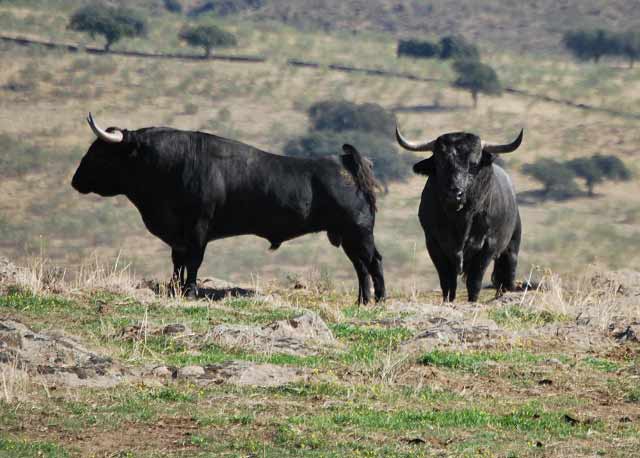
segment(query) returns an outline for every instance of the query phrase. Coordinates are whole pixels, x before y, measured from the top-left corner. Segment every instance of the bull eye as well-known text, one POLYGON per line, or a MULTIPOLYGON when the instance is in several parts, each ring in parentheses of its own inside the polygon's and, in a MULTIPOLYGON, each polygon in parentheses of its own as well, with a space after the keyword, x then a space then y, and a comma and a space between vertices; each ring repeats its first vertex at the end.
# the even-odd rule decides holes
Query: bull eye
POLYGON ((469 165, 469 173, 475 175, 479 172, 479 164, 471 163, 469 165))

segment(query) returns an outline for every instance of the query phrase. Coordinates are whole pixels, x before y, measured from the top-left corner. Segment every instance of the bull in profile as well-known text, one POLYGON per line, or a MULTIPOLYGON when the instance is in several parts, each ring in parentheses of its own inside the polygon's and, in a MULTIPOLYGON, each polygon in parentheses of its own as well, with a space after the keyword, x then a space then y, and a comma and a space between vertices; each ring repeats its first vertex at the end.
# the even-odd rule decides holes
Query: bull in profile
POLYGON ((358 302, 365 303, 370 300, 372 278, 376 301, 385 297, 382 258, 374 243, 374 228, 376 207, 375 182, 370 163, 351 145, 343 145, 344 155, 338 158, 305 159, 288 157, 267 153, 245 144, 205 133, 153 127, 131 131, 117 128, 101 129, 89 114, 88 123, 97 137, 82 160, 72 180, 72 187, 84 195, 91 192, 104 196, 124 195, 137 207, 148 230, 171 247, 174 280, 190 298, 197 295, 197 274, 209 241, 232 236, 250 234, 267 239, 275 251, 284 241, 310 233, 326 231, 330 242, 337 247, 342 246, 356 271, 359 284, 358 302))
POLYGON ((449 133, 432 140, 421 142, 408 141, 396 128, 397 140, 402 147, 411 151, 432 152, 432 156, 414 165, 414 172, 429 177, 422 193, 419 211, 419 219, 425 234, 427 249, 438 273, 444 301, 452 301, 456 298, 457 277, 463 273, 466 277, 466 283, 469 301, 477 301, 484 274, 491 261, 495 259, 492 280, 493 285, 500 290, 513 290, 521 236, 521 222, 513 185, 505 171, 494 162, 498 155, 513 152, 520 146, 523 138, 523 130, 513 143, 504 145, 486 145, 478 136, 468 133, 449 133))

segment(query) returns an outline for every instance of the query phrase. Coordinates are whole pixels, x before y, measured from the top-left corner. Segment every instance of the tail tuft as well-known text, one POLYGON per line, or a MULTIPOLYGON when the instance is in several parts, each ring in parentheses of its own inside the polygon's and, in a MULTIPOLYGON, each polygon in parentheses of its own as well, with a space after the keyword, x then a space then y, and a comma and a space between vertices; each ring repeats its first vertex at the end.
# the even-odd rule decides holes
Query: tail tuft
POLYGON ((380 184, 376 179, 373 173, 373 169, 371 161, 362 157, 358 150, 350 144, 344 144, 343 149, 345 156, 341 156, 343 164, 352 175, 358 187, 363 193, 373 212, 377 211, 375 190, 381 188, 380 184))

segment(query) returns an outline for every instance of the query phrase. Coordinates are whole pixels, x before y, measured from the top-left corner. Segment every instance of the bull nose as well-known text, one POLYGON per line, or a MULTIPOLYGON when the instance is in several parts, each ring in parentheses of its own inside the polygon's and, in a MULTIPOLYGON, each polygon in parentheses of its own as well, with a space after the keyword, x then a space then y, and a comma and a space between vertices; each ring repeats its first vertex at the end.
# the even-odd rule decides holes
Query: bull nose
POLYGON ((463 192, 461 191, 457 191, 459 192, 456 192, 455 196, 457 201, 461 201, 463 197, 463 192))
POLYGON ((82 186, 79 179, 74 175, 73 179, 72 180, 71 185, 74 189, 82 194, 88 194, 89 190, 82 186))

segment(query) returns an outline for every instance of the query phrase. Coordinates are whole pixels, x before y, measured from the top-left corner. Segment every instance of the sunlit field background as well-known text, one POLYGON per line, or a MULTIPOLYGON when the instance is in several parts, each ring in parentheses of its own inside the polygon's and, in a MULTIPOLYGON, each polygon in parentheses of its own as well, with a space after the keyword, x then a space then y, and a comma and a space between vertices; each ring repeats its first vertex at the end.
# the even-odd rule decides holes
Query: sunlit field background
MULTIPOLYGON (((395 113, 406 135, 413 138, 433 137, 446 132, 467 130, 494 142, 510 142, 523 126, 526 138, 520 150, 504 159, 519 192, 529 196, 543 186, 520 172, 521 165, 545 157, 564 160, 601 153, 619 156, 637 177, 640 103, 640 65, 630 69, 624 60, 604 59, 597 63, 575 61, 561 46, 562 33, 570 28, 596 25, 624 29, 636 22, 638 12, 630 1, 609 2, 605 9, 596 2, 578 2, 570 8, 555 7, 555 2, 538 2, 539 8, 502 1, 482 2, 482 6, 469 6, 469 2, 414 2, 402 9, 397 2, 378 0, 362 10, 350 11, 328 1, 321 11, 305 12, 305 2, 274 2, 261 10, 206 18, 236 35, 239 46, 218 51, 222 54, 266 56, 266 63, 153 59, 79 53, 0 42, 0 167, 0 253, 18 262, 37 256, 47 257, 72 272, 95 257, 130 265, 136 275, 163 278, 170 276, 169 248, 146 231, 136 209, 123 197, 108 199, 77 194, 70 186, 71 175, 94 137, 84 120, 90 110, 102 124, 131 129, 155 125, 205 131, 233 138, 276 153, 308 128, 307 108, 318 101, 333 100, 377 103, 395 113), (481 96, 475 110, 469 93, 449 86, 454 77, 450 62, 396 57, 398 38, 436 38, 453 28, 479 46, 483 61, 494 68, 505 87, 619 112, 614 115, 505 92, 502 96, 481 96), (404 72, 441 81, 426 82, 330 70, 331 64, 404 72), (319 62, 319 68, 295 68, 287 65, 288 58, 319 62), (401 108, 437 106, 438 110, 408 111, 401 108)), ((592 263, 613 269, 637 266, 640 259, 640 188, 635 177, 631 181, 597 186, 595 198, 583 197, 558 202, 527 199, 521 207, 524 231, 518 278, 525 278, 534 266, 549 267, 560 273, 580 271, 592 263)), ((268 251, 268 242, 251 236, 210 242, 201 274, 243 283, 313 276, 329 279, 339 288, 353 289, 356 278, 343 251, 332 248, 322 233, 287 242, 275 253, 268 251)), ((437 286, 435 271, 427 255, 416 212, 425 178, 410 175, 406 181, 393 183, 381 197, 375 234, 384 258, 388 286, 397 290, 431 289, 437 286)), ((0 1, 0 27, 4 35, 100 47, 104 42, 68 29, 69 16, 83 1, 0 1)), ((159 1, 126 2, 147 10, 148 36, 120 41, 111 49, 164 53, 202 53, 179 40, 178 33, 189 18, 166 12, 159 1)), ((185 9, 197 2, 183 2, 185 9)))

